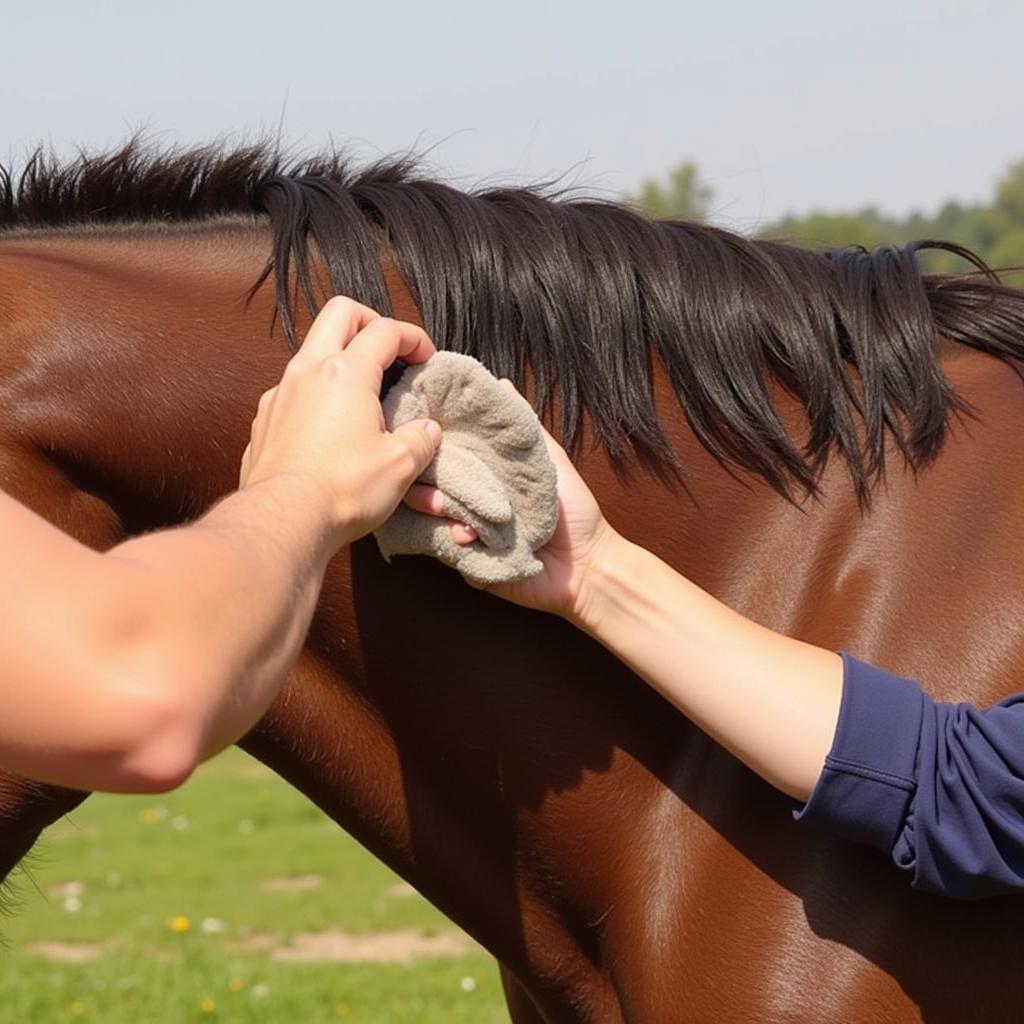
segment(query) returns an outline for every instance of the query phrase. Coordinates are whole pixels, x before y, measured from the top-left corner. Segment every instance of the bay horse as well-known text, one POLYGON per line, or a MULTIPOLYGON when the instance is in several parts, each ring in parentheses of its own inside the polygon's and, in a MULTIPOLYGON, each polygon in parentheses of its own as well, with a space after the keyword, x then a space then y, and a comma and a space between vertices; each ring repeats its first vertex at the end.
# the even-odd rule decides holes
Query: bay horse
MULTIPOLYGON (((936 697, 988 704, 1022 687, 1024 543, 1024 297, 984 272, 929 276, 918 263, 933 242, 896 249, 814 252, 696 224, 650 221, 617 204, 526 188, 465 193, 423 177, 402 159, 355 171, 333 154, 290 163, 270 147, 155 152, 137 139, 117 151, 61 161, 37 152, 19 173, 0 171, 0 487, 98 550, 136 533, 190 520, 233 487, 259 394, 274 383, 315 309, 333 292, 425 326, 439 347, 470 353, 523 388, 567 444, 614 525, 730 605, 770 627, 922 679, 936 697)), ((301 790, 496 956, 514 1024, 607 1024, 1022 1021, 1024 994, 1016 976, 1024 904, 1008 898, 959 905, 920 893, 883 857, 792 821, 792 802, 756 778, 598 646, 560 620, 503 604, 426 558, 383 561, 367 539, 333 561, 305 650, 279 700, 241 745, 301 790)), ((0 778, 0 864, 7 873, 47 826, 85 796, 7 776, 0 778)))

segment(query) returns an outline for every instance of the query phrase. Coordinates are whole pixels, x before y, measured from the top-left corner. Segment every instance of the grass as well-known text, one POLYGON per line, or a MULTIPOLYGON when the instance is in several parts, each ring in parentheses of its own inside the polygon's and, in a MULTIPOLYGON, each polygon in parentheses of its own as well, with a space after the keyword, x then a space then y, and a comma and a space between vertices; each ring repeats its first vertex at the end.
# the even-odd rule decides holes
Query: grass
POLYGON ((160 798, 97 796, 50 829, 14 882, 18 895, 14 911, 2 924, 8 948, 0 954, 3 1021, 101 1021, 105 1024, 167 1024, 200 1021, 318 1024, 329 1021, 506 1024, 508 1020, 493 960, 467 939, 464 954, 426 957, 410 962, 277 962, 272 951, 291 947, 294 936, 334 930, 360 934, 412 930, 428 937, 451 933, 455 927, 290 787, 241 752, 234 749, 202 768, 184 788, 160 798), (292 887, 271 880, 310 876, 292 887), (81 963, 59 958, 79 954, 93 957, 81 963))

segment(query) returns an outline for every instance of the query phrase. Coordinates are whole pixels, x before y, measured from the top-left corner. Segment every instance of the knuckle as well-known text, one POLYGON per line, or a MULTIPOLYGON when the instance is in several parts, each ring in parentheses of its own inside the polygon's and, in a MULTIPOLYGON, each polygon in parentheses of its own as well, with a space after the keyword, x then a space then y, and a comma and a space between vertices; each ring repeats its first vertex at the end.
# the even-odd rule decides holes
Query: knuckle
POLYGON ((336 380, 344 378, 347 374, 349 361, 342 353, 326 358, 321 365, 321 375, 329 380, 336 380))
POLYGON ((279 386, 286 384, 304 371, 307 364, 308 354, 304 355, 301 353, 292 358, 285 367, 279 386))
POLYGON ((325 310, 329 310, 333 313, 341 313, 353 311, 358 307, 354 300, 347 296, 339 295, 334 295, 327 300, 324 307, 325 310))

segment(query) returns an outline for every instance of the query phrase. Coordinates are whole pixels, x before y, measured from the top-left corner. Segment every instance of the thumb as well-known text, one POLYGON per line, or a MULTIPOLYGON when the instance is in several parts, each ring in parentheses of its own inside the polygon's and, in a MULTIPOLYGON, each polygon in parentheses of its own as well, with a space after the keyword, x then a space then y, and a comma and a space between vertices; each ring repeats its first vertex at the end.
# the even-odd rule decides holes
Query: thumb
POLYGON ((443 434, 440 426, 436 421, 425 419, 411 421, 396 428, 392 433, 393 439, 397 441, 413 456, 414 468, 410 478, 410 483, 420 476, 435 456, 443 434))

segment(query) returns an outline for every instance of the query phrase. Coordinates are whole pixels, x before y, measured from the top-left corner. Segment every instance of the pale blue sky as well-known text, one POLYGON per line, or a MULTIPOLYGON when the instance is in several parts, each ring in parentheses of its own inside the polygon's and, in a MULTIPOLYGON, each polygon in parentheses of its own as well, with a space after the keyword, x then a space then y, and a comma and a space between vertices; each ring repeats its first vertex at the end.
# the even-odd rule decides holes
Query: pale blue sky
POLYGON ((7 2, 0 5, 0 159, 7 160, 41 139, 66 152, 75 142, 104 147, 143 125, 159 140, 187 142, 276 130, 283 111, 284 138, 309 149, 331 138, 367 155, 431 146, 430 164, 457 183, 518 182, 569 172, 569 180, 606 194, 627 190, 685 158, 693 158, 715 190, 718 221, 742 230, 787 212, 878 205, 888 212, 933 209, 943 198, 984 199, 1007 164, 1024 156, 1024 3, 1019 0, 860 0, 855 4, 803 0, 692 2, 454 2, 215 2, 7 2))

